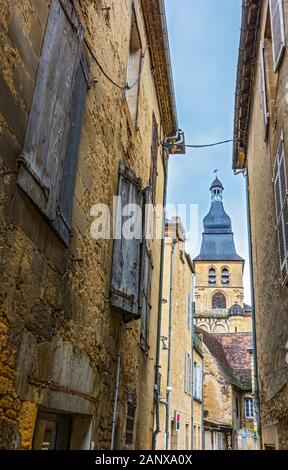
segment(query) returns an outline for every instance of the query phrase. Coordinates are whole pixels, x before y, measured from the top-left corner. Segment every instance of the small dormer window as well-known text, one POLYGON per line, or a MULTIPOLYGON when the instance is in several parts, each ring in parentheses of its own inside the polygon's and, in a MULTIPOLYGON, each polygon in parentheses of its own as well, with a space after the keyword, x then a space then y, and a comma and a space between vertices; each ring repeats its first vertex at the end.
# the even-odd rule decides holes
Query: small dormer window
POLYGON ((230 283, 230 276, 228 268, 223 268, 222 271, 222 277, 221 275, 222 284, 226 284, 226 285, 230 283))
POLYGON ((209 279, 208 277, 209 284, 214 285, 216 284, 216 270, 214 268, 210 268, 209 271, 209 279))

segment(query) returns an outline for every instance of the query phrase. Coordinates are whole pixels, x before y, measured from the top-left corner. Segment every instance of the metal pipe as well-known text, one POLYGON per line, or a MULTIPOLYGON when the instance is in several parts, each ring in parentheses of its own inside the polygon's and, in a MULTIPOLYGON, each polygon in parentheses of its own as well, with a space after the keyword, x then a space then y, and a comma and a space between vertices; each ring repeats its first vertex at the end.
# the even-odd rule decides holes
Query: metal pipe
POLYGON ((165 433, 165 446, 167 451, 169 448, 169 437, 170 431, 169 433, 170 413, 170 397, 171 389, 170 391, 171 381, 171 357, 172 347, 173 313, 173 290, 174 268, 174 264, 175 246, 178 240, 173 238, 171 247, 170 276, 169 304, 169 316, 168 349, 167 372, 166 397, 166 410, 165 433))
POLYGON ((251 216, 250 205, 249 182, 248 170, 247 168, 245 177, 246 193, 247 230, 248 234, 249 263, 250 273, 251 302, 252 325, 253 345, 254 379, 255 412, 256 414, 257 430, 259 438, 260 443, 260 447, 262 450, 262 431, 261 427, 260 406, 259 388, 258 379, 258 371, 257 348, 256 323, 255 310, 255 303, 254 280, 253 255, 252 241, 251 230, 251 216))
POLYGON ((202 397, 201 420, 202 436, 202 450, 205 450, 205 440, 204 421, 204 358, 202 355, 202 389, 201 393, 202 397))
POLYGON ((195 449, 194 448, 194 309, 195 295, 194 291, 195 287, 195 275, 193 272, 192 277, 192 300, 191 321, 192 325, 191 326, 191 344, 191 378, 191 450, 195 449))
POLYGON ((121 363, 122 341, 124 324, 122 318, 121 321, 119 336, 118 350, 117 357, 116 379, 115 389, 114 400, 113 416, 112 425, 111 446, 111 450, 114 450, 115 442, 116 423, 117 417, 117 411, 118 399, 119 389, 120 373, 121 363))
POLYGON ((168 174, 168 163, 169 153, 164 143, 162 150, 163 154, 164 174, 163 203, 162 237, 161 242, 160 264, 159 287, 158 312, 157 329, 156 349, 155 370, 155 374, 154 397, 156 409, 156 426, 152 438, 152 449, 155 450, 156 448, 156 442, 157 436, 160 431, 160 411, 159 407, 160 403, 160 372, 161 366, 160 362, 161 342, 161 332, 162 314, 163 292, 164 261, 165 239, 166 208, 167 198, 168 174))

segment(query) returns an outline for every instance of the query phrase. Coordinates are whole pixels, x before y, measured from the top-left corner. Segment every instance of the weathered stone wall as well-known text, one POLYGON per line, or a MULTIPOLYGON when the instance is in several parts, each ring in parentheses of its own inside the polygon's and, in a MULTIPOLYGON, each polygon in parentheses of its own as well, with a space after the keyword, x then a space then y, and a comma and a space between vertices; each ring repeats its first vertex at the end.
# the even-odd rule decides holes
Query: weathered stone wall
MULTIPOLYGON (((191 449, 191 414, 192 406, 190 393, 185 393, 185 353, 188 353, 190 358, 192 354, 191 342, 192 334, 191 328, 192 312, 190 308, 190 326, 188 322, 187 308, 188 292, 190 292, 190 299, 192 307, 192 272, 185 255, 185 243, 180 241, 175 244, 174 253, 174 264, 173 287, 171 362, 171 384, 172 390, 170 396, 170 420, 169 424, 170 440, 170 449, 191 449), (173 430, 174 411, 181 412, 181 419, 180 430, 175 433, 171 432, 171 426, 173 430)), ((169 334, 169 303, 170 281, 172 238, 168 235, 165 240, 165 252, 164 273, 163 296, 168 302, 163 305, 163 313, 161 331, 162 336, 168 338, 169 334)), ((161 348, 161 397, 166 400, 168 349, 161 348)), ((161 428, 161 432, 157 439, 157 449, 165 449, 165 405, 161 403, 161 414, 160 418, 161 428)), ((202 408, 202 404, 194 402, 195 416, 194 424, 200 427, 202 432, 202 422, 201 418, 202 408)), ((202 359, 194 349, 194 360, 201 363, 202 359)), ((168 340, 164 343, 169 346, 168 340)))
POLYGON ((210 352, 206 345, 203 345, 204 357, 204 410, 209 412, 208 419, 210 420, 217 421, 228 425, 232 425, 232 388, 213 355, 210 352))
MULTIPOLYGON (((153 111, 161 130, 161 123, 149 56, 147 52, 140 82, 138 119, 136 129, 132 125, 124 94, 113 86, 103 77, 94 61, 90 65, 90 75, 93 83, 87 97, 73 204, 73 237, 68 249, 64 247, 37 210, 16 184, 16 159, 22 148, 50 2, 33 0, 2 0, 0 7, 0 57, 1 63, 0 86, 0 147, 2 156, 0 179, 1 263, 1 319, 0 323, 1 345, 0 386, 0 443, 3 448, 31 448, 38 405, 65 411, 94 415, 94 446, 101 449, 110 448, 113 398, 114 394, 116 354, 120 335, 120 321, 110 310, 108 301, 112 250, 112 240, 93 241, 89 234, 90 208, 97 202, 107 204, 112 210, 112 196, 116 194, 119 162, 125 162, 141 179, 144 187, 149 184, 151 132, 153 111)), ((153 249, 152 303, 149 356, 145 356, 139 348, 139 321, 128 325, 124 328, 121 364, 117 445, 121 448, 125 446, 125 427, 128 398, 132 396, 138 406, 136 433, 134 445, 139 448, 150 448, 153 425, 153 393, 158 291, 160 241, 154 241, 153 249)), ((109 9, 103 8, 102 0, 74 2, 81 21, 85 28, 87 38, 104 68, 115 81, 125 84, 131 22, 132 2, 128 0, 112 2, 109 9)), ((143 50, 147 47, 147 40, 139 1, 134 1, 143 50)), ((163 188, 163 170, 159 147, 157 190, 156 199, 161 203, 163 188)))
MULTIPOLYGON (((288 334, 287 314, 288 310, 288 297, 287 286, 281 286, 280 280, 280 271, 276 225, 276 216, 272 178, 274 162, 281 133, 283 130, 286 159, 286 169, 288 165, 287 157, 288 153, 288 105, 286 99, 287 90, 288 60, 286 50, 279 71, 275 74, 271 67, 272 60, 271 53, 271 41, 266 39, 268 96, 270 117, 269 134, 267 142, 264 141, 264 132, 259 59, 259 49, 257 53, 257 65, 255 69, 255 78, 249 130, 248 157, 249 184, 252 228, 253 261, 255 282, 255 306, 257 330, 257 342, 262 426, 264 428, 278 422, 279 441, 280 447, 288 449, 287 436, 287 431, 281 418, 282 413, 287 413, 287 393, 288 366, 286 361, 288 334)), ((268 1, 264 0, 262 7, 261 26, 259 31, 258 44, 264 37, 266 25, 268 1)), ((288 38, 288 0, 283 1, 285 20, 286 41, 288 38)))

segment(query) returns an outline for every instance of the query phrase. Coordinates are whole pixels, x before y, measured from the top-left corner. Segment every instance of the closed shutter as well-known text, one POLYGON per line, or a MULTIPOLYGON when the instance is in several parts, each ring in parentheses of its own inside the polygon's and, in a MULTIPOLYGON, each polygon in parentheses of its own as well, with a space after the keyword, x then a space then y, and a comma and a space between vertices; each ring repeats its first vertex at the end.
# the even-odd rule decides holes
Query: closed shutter
POLYGON ((273 48, 274 70, 276 71, 279 65, 284 51, 285 45, 285 31, 284 24, 283 5, 282 0, 269 0, 270 10, 271 25, 273 48))
POLYGON ((282 137, 279 144, 274 169, 274 186, 277 222, 278 240, 278 247, 280 264, 281 280, 284 284, 287 280, 288 274, 288 262, 287 258, 288 240, 288 220, 287 197, 287 181, 285 159, 283 137, 282 137))
POLYGON ((68 141, 65 154, 62 179, 60 188, 60 192, 58 200, 56 217, 54 227, 65 243, 69 242, 71 231, 71 224, 73 197, 80 142, 85 102, 87 92, 88 70, 84 56, 83 56, 77 70, 71 103, 71 116, 70 127, 68 135, 68 141))
POLYGON ((141 327, 140 344, 142 349, 147 353, 149 349, 149 329, 151 306, 151 286, 153 265, 152 250, 149 244, 149 241, 146 237, 148 231, 148 227, 151 222, 150 217, 155 216, 149 209, 151 206, 151 188, 147 188, 144 192, 143 202, 144 202, 142 214, 145 214, 145 218, 143 222, 143 237, 141 247, 141 268, 140 285, 139 308, 139 313, 141 316, 141 327))
POLYGON ((199 401, 201 398, 201 388, 202 382, 201 371, 201 367, 198 363, 197 366, 197 373, 196 388, 196 397, 199 401))
POLYGON ((190 291, 188 291, 187 296, 187 318, 188 328, 190 328, 191 324, 191 296, 190 291))
POLYGON ((154 114, 153 113, 152 122, 152 132, 151 153, 151 157, 150 178, 150 185, 152 189, 152 193, 153 201, 154 203, 156 199, 156 193, 157 173, 158 151, 158 125, 154 114))
POLYGON ((268 106, 267 91, 266 68, 265 65, 265 45, 263 41, 261 42, 260 51, 260 63, 261 73, 262 95, 263 112, 264 122, 264 134, 265 142, 268 136, 269 116, 268 106))
POLYGON ((188 375, 189 361, 189 357, 187 352, 185 352, 185 362, 184 379, 184 391, 185 393, 189 393, 188 384, 188 375))
POLYGON ((196 398, 197 382, 197 365, 194 361, 193 374, 193 397, 196 398))
POLYGON ((143 195, 141 189, 140 180, 135 176, 133 172, 122 164, 119 171, 118 201, 115 220, 116 228, 116 238, 114 239, 113 254, 113 260, 111 280, 110 299, 111 306, 118 312, 123 315, 124 322, 127 322, 139 317, 139 290, 140 268, 140 251, 142 239, 142 223, 141 210, 143 202, 143 195), (129 234, 129 227, 135 230, 129 234))
POLYGON ((56 214, 56 208, 63 167, 63 160, 67 145, 70 115, 70 102, 75 75, 79 62, 82 42, 84 35, 84 31, 74 12, 71 2, 67 0, 52 0, 42 50, 27 128, 18 177, 18 183, 49 220, 55 220, 56 214))

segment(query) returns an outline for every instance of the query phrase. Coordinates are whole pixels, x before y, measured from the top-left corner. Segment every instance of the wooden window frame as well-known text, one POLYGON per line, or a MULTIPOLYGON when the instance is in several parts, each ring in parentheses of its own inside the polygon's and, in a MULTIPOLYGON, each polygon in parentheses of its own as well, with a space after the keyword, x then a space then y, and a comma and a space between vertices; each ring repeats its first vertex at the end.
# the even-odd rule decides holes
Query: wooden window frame
POLYGON ((284 18, 283 4, 282 0, 269 0, 270 21, 271 23, 272 46, 273 54, 274 68, 274 72, 276 73, 280 65, 284 52, 286 45, 285 31, 284 18), (274 25, 273 21, 278 7, 279 7, 280 30, 279 34, 281 35, 281 47, 278 54, 276 58, 275 43, 275 34, 274 25), (273 12, 273 5, 275 1, 275 7, 273 12))
POLYGON ((270 118, 269 108, 268 104, 267 87, 267 76, 266 72, 265 53, 265 44, 264 40, 262 40, 260 46, 260 65, 261 81, 262 91, 261 89, 262 97, 263 112, 264 128, 264 141, 266 142, 268 139, 268 134, 270 118))
POLYGON ((282 131, 277 150, 273 174, 274 193, 275 197, 276 221, 276 225, 278 236, 278 249, 280 269, 280 280, 283 286, 287 284, 288 278, 288 228, 287 224, 288 222, 287 179, 286 162, 285 157, 284 140, 284 136, 282 131), (283 173, 281 176, 281 165, 283 165, 283 173), (282 181, 282 177, 284 177, 284 181, 282 181), (283 259, 281 255, 281 254, 283 254, 283 259))

